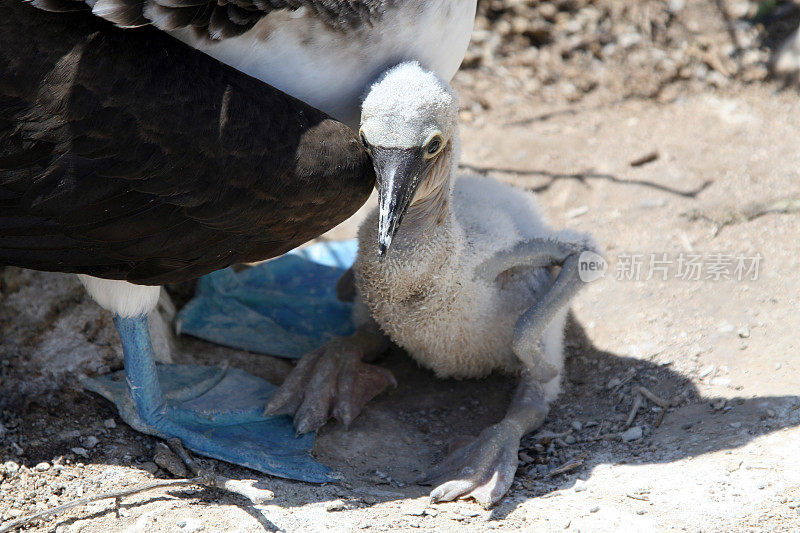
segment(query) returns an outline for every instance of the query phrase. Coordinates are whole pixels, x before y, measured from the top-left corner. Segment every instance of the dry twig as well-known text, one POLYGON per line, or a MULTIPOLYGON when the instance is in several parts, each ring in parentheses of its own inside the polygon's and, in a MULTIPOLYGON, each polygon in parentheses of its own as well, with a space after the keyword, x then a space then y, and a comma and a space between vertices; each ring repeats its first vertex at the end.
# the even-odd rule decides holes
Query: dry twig
POLYGON ((204 480, 200 478, 194 478, 190 479, 183 479, 161 480, 145 484, 135 487, 118 491, 113 491, 74 500, 56 507, 17 519, 0 525, 0 533, 6 533, 12 531, 25 525, 32 521, 46 518, 53 515, 58 514, 75 507, 101 500, 114 498, 117 499, 139 493, 159 488, 183 486, 197 484, 203 484, 204 480))
POLYGON ((643 402, 641 394, 639 394, 634 388, 634 399, 632 407, 627 419, 622 429, 624 430, 629 428, 632 424, 643 402))
POLYGON ((670 402, 659 397, 653 393, 648 389, 642 386, 637 386, 634 390, 655 404, 664 409, 670 408, 670 402))
POLYGON ((574 459, 564 464, 548 473, 546 477, 551 477, 579 468, 584 462, 589 453, 583 452, 574 459))
POLYGON ((175 454, 196 476, 188 479, 176 479, 155 481, 124 490, 107 492, 74 500, 53 508, 26 516, 0 525, 0 533, 7 533, 23 526, 35 520, 39 520, 58 514, 75 507, 101 500, 114 498, 116 505, 115 510, 117 514, 121 498, 159 488, 192 485, 200 485, 214 487, 241 495, 248 499, 255 504, 260 504, 275 497, 273 492, 266 489, 260 489, 254 486, 255 480, 236 480, 202 470, 200 466, 185 449, 179 439, 169 439, 169 449, 165 446, 162 451, 175 454))

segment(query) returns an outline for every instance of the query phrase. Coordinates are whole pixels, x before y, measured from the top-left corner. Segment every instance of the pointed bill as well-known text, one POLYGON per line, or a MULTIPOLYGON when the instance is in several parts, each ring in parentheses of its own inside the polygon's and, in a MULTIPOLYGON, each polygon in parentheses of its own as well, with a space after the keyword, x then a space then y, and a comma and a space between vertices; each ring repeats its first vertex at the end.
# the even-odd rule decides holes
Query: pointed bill
POLYGON ((377 146, 372 148, 372 156, 376 174, 379 197, 379 256, 385 256, 422 179, 428 166, 429 161, 424 158, 420 148, 386 148, 377 146))

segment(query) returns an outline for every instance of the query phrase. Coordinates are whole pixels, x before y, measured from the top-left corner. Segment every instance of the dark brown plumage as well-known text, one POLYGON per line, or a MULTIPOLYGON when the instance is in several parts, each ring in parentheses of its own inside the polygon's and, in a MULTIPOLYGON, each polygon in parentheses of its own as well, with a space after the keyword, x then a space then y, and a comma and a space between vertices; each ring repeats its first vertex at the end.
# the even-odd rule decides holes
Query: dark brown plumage
MULTIPOLYGON (((164 31, 187 27, 193 28, 197 34, 213 40, 219 40, 237 36, 249 30, 264 16, 280 10, 294 10, 305 7, 315 14, 318 19, 330 27, 339 30, 349 30, 365 24, 370 25, 379 18, 387 4, 391 4, 394 0, 98 0, 94 6, 94 13, 122 27, 142 26, 151 23, 164 31)), ((51 11, 67 11, 87 9, 86 0, 29 0, 39 8, 51 11)))
POLYGON ((87 13, 45 13, 17 0, 5 0, 0 6, 0 263, 42 270, 64 271, 154 285, 189 279, 238 262, 256 261, 279 255, 329 229, 349 216, 366 200, 375 180, 370 160, 354 133, 318 110, 235 70, 153 29, 122 31, 87 13))

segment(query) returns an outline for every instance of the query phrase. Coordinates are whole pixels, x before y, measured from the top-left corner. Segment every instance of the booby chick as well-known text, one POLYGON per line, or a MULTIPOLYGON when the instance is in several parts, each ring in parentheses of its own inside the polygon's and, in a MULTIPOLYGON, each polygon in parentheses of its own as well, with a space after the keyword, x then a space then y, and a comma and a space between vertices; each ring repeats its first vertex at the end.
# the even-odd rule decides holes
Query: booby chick
POLYGON ((542 424, 550 403, 559 393, 564 357, 563 338, 568 302, 579 291, 578 262, 581 252, 598 250, 591 237, 566 230, 555 231, 543 219, 533 194, 487 178, 467 174, 455 179, 459 157, 456 92, 443 80, 415 63, 404 63, 388 71, 372 88, 362 106, 361 139, 373 157, 380 199, 378 208, 368 215, 359 231, 359 251, 353 270, 357 331, 352 337, 336 339, 304 357, 266 408, 269 412, 293 414, 298 432, 316 429, 333 416, 348 425, 368 401, 395 380, 387 370, 363 363, 385 349, 389 338, 439 377, 480 378, 496 370, 519 376, 519 385, 505 418, 434 467, 422 482, 435 485, 430 497, 439 502, 470 496, 489 507, 506 493, 515 475, 520 438, 542 424))

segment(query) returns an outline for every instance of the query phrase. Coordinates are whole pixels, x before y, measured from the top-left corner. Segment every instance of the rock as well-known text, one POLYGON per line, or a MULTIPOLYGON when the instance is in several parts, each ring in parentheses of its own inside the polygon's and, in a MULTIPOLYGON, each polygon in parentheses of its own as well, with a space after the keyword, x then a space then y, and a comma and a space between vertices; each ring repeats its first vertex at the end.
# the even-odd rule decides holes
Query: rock
POLYGON ((784 42, 775 53, 772 65, 773 72, 777 75, 796 83, 800 80, 798 76, 800 73, 800 28, 788 38, 784 42))
POLYGON ((577 420, 573 420, 571 424, 572 428, 576 430, 577 431, 581 431, 583 428, 583 426, 581 422, 577 420))
POLYGON ((745 326, 745 327, 740 328, 737 333, 740 338, 749 338, 750 336, 750 331, 749 327, 745 326))
POLYGON ((576 218, 581 216, 589 212, 589 206, 584 205, 568 210, 565 215, 566 218, 576 218))
POLYGON ((99 442, 99 439, 93 435, 90 435, 83 439, 83 444, 86 448, 91 449, 95 447, 99 442))
POLYGON ((153 462, 150 461, 143 463, 139 466, 145 471, 153 475, 158 471, 158 465, 153 462))
POLYGON ((325 510, 328 512, 337 512, 342 511, 346 509, 346 504, 343 500, 340 499, 325 503, 325 510))
POLYGON ((643 429, 639 426, 633 426, 624 432, 620 435, 621 439, 626 442, 631 442, 640 439, 643 435, 643 429))
POLYGON ((85 458, 88 458, 89 456, 88 452, 85 448, 81 447, 75 447, 71 448, 71 450, 75 454, 85 458))
POLYGON ((116 423, 114 419, 105 419, 103 423, 104 427, 108 429, 113 429, 117 427, 116 423))
POLYGON ((582 492, 586 490, 587 489, 587 485, 585 481, 580 479, 577 479, 573 487, 574 491, 577 492, 582 492))
POLYGON ((3 470, 8 474, 14 474, 18 472, 20 468, 19 464, 13 461, 8 461, 3 464, 3 470))
POLYGON ((575 436, 570 434, 565 437, 564 440, 565 443, 571 445, 576 443, 577 441, 576 437, 575 436))
POLYGON ((623 48, 629 48, 634 46, 638 44, 642 41, 642 36, 638 33, 634 32, 630 32, 622 35, 618 39, 618 44, 623 48))
POLYGON ((728 387, 732 384, 730 378, 724 377, 716 377, 710 380, 710 385, 716 385, 721 386, 728 387))
POLYGON ((51 465, 47 462, 40 462, 35 466, 35 470, 39 472, 44 472, 50 469, 51 465))
POLYGON ((716 368, 714 365, 707 365, 697 376, 701 379, 706 377, 710 375, 714 372, 715 372, 716 368))
POLYGON ((589 511, 591 513, 595 513, 599 511, 599 506, 594 506, 596 507, 592 507, 589 511))

